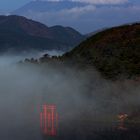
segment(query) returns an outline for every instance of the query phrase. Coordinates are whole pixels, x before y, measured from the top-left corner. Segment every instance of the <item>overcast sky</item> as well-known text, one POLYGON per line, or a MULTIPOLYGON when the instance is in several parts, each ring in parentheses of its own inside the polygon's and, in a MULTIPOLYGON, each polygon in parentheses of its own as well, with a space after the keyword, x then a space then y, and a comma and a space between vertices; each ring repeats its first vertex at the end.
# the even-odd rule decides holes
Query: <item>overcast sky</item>
MULTIPOLYGON (((32 11, 31 8, 23 13, 24 14, 17 13, 13 13, 16 14, 21 15, 43 23, 47 25, 48 26, 58 25, 69 26, 74 28, 82 33, 88 33, 100 29, 113 26, 117 26, 122 24, 140 21, 140 14, 139 16, 140 10, 140 0, 68 0, 71 1, 76 1, 92 3, 92 4, 88 4, 82 7, 76 7, 69 9, 62 9, 58 11, 56 10, 55 12, 55 8, 50 11, 41 12, 39 11, 32 11), (94 5, 93 4, 98 4, 100 5, 109 4, 113 5, 120 4, 114 7, 110 6, 105 6, 99 7, 94 5), (130 6, 124 6, 126 4, 131 3, 130 6), (119 6, 122 4, 123 4, 123 6, 119 6)), ((21 7, 27 3, 31 1, 32 0, 0 0, 0 12, 1 14, 5 14, 15 10, 21 7)), ((51 1, 69 1, 67 0, 48 0, 51 1)), ((45 0, 40 0, 43 1, 47 1, 45 0)))
MULTIPOLYGON (((0 10, 14 10, 27 3, 31 1, 32 0, 0 0, 0 10)), ((129 1, 135 3, 135 2, 139 2, 140 4, 140 0, 71 0, 74 1, 86 1, 87 3, 87 1, 95 3, 107 3, 105 2, 110 3, 122 3, 126 1, 129 1)))

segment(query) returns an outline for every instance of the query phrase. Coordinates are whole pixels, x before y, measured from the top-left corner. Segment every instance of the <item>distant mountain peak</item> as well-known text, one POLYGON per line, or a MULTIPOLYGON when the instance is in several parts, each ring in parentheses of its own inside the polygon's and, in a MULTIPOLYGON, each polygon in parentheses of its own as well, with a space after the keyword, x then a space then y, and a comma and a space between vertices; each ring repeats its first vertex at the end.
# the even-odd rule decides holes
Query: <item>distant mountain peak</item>
POLYGON ((26 12, 34 11, 38 12, 36 11, 40 12, 44 12, 48 11, 46 12, 53 11, 58 11, 66 9, 70 9, 76 7, 82 7, 88 4, 85 3, 72 1, 45 1, 47 0, 43 1, 45 0, 41 1, 39 0, 37 1, 32 1, 26 4, 20 8, 12 12, 12 14, 18 14, 16 13, 22 14, 26 12))

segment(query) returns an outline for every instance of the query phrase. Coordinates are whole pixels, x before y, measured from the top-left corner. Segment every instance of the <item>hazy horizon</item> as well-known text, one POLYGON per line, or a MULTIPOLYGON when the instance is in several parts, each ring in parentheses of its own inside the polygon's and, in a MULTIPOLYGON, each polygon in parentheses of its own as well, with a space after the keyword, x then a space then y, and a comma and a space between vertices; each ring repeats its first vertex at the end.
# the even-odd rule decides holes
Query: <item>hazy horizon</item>
MULTIPOLYGON (((55 10, 55 7, 48 7, 52 10, 47 10, 43 11, 41 10, 42 8, 39 4, 37 9, 36 7, 30 6, 29 2, 31 2, 31 0, 13 0, 9 5, 8 0, 1 0, 0 3, 0 14, 12 14, 21 15, 43 23, 49 26, 59 25, 72 27, 82 33, 89 33, 103 28, 121 25, 121 24, 130 23, 138 21, 140 21, 140 18, 138 14, 140 11, 140 1, 138 0, 97 0, 64 0, 62 1, 82 2, 84 6, 80 6, 74 5, 70 8, 69 9, 67 4, 63 4, 59 10, 55 10), (11 13, 12 12, 21 8, 21 10, 11 13), (26 6, 27 4, 28 9, 23 10, 26 6)), ((60 2, 59 0, 48 0, 51 1, 57 1, 57 3, 61 3, 60 2)), ((46 0, 37 0, 40 1, 48 1, 46 0)))
POLYGON ((16 15, 23 16, 31 20, 27 20, 21 17, 13 16, 8 17, 0 16, 0 108, 0 139, 5 140, 134 140, 140 140, 140 70, 140 23, 112 29, 95 34, 80 35, 77 31, 81 32, 82 34, 91 33, 96 30, 140 21, 140 4, 139 0, 48 0, 53 2, 44 2, 45 0, 34 0, 32 3, 31 0, 0 0, 0 14, 5 15, 16 15), (49 26, 62 25, 50 28, 32 20, 38 21, 49 26), (73 28, 63 28, 62 26, 69 27, 73 28))

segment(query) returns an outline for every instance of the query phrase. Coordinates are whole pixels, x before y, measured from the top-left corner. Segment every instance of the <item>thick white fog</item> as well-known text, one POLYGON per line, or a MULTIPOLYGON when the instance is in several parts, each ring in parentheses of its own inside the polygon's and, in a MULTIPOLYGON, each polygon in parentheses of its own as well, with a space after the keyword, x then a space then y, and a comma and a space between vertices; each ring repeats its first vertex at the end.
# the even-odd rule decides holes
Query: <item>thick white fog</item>
POLYGON ((42 140, 39 123, 39 116, 40 106, 45 103, 52 104, 56 104, 59 117, 59 126, 60 130, 66 129, 70 129, 79 123, 89 123, 102 122, 108 122, 108 124, 117 121, 117 114, 121 112, 127 113, 131 113, 131 111, 139 106, 140 92, 140 88, 135 82, 131 81, 125 81, 113 82, 102 79, 99 73, 95 71, 81 71, 74 68, 63 67, 63 68, 47 65, 49 64, 41 65, 32 65, 34 64, 20 65, 16 63, 24 57, 18 56, 7 56, 5 55, 0 57, 0 139, 5 140, 42 140), (66 124, 66 128, 64 127, 66 124))

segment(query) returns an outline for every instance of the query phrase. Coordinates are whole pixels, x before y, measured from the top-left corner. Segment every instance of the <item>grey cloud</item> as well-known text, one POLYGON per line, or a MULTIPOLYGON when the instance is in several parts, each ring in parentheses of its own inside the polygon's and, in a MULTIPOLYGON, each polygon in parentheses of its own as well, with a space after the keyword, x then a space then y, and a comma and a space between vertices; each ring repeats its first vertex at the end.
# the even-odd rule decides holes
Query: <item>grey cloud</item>
MULTIPOLYGON (((122 4, 128 2, 128 0, 66 0, 68 1, 81 2, 95 4, 122 4)), ((65 0, 39 0, 42 1, 67 1, 65 0)))
POLYGON ((24 15, 35 20, 37 20, 46 24, 50 26, 54 25, 58 25, 58 24, 66 26, 71 26, 80 31, 83 33, 85 33, 92 32, 92 31, 106 27, 116 26, 122 24, 131 22, 135 22, 140 20, 140 17, 138 13, 140 12, 140 7, 139 5, 121 6, 109 6, 111 7, 105 6, 101 7, 97 7, 90 5, 88 5, 84 7, 77 7, 70 9, 61 10, 56 12, 55 11, 51 12, 41 12, 29 11, 24 15))

